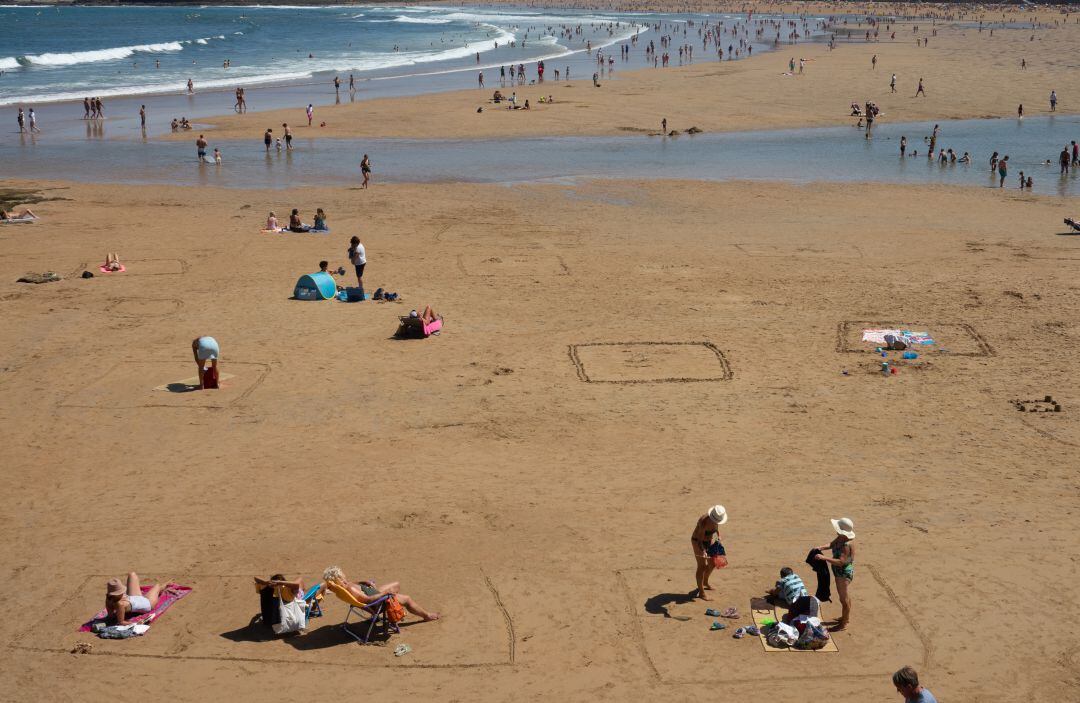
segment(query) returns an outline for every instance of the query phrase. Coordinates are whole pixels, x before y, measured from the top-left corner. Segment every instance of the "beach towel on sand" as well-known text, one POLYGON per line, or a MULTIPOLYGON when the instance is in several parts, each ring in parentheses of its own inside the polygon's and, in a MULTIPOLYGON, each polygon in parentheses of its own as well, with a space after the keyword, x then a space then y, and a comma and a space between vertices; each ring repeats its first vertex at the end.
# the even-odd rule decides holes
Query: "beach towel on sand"
POLYGON ((863 329, 862 341, 880 345, 885 344, 885 335, 891 335, 906 338, 910 344, 930 345, 934 344, 934 340, 930 336, 929 332, 916 332, 908 330, 890 329, 863 329))
MULTIPOLYGON (((165 611, 174 603, 190 593, 193 588, 170 583, 162 593, 156 607, 150 612, 136 615, 127 619, 129 623, 139 624, 156 618, 165 611)), ((105 622, 107 615, 106 609, 102 609, 91 619, 78 628, 80 632, 92 632, 92 626, 97 622, 105 622)), ((142 586, 141 590, 144 594, 150 590, 150 586, 142 586)))
POLYGON ((117 271, 113 271, 109 269, 104 266, 99 266, 99 271, 102 273, 121 273, 126 271, 125 266, 121 264, 117 271))

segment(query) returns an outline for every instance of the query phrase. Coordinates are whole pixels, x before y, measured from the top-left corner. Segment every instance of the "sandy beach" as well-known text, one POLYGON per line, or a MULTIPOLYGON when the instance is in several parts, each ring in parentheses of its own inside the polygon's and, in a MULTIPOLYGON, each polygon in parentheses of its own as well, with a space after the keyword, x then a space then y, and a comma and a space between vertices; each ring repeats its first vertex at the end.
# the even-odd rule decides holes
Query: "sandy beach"
MULTIPOLYGON (((508 185, 455 183, 266 188, 0 180, 0 207, 35 210, 34 224, 0 225, 0 306, 7 343, 0 352, 0 384, 9 615, 1 621, 3 700, 135 701, 394 696, 406 700, 687 700, 721 696, 748 701, 893 701, 892 672, 911 664, 940 701, 1080 701, 1077 655, 1060 617, 1076 608, 1080 417, 1080 377, 1070 367, 1080 344, 1080 242, 1061 221, 1080 214, 1077 198, 1034 195, 1014 187, 1008 189, 874 183, 792 184, 753 181, 599 180, 508 185), (832 539, 831 518, 851 517, 858 532, 851 625, 833 634, 837 652, 769 651, 757 637, 734 639, 786 565, 814 584, 807 551, 832 539), (250 579, 278 572, 313 583, 335 563, 355 578, 392 581, 443 619, 427 624, 408 616, 400 634, 374 646, 360 646, 338 629, 348 608, 330 595, 304 635, 277 639, 253 621, 260 607, 250 579), (137 639, 106 641, 76 628, 103 606, 105 581, 130 571, 193 588, 137 639), (367 247, 366 288, 398 292, 400 303, 291 300, 296 280, 325 260, 355 282, 346 253, 353 234, 367 247), (689 538, 700 515, 719 502, 731 517, 719 530, 731 564, 713 574, 710 602, 693 600, 694 564, 689 538), (886 375, 864 329, 926 330, 936 341, 886 375), (181 382, 195 375, 191 341, 212 334, 221 344, 222 388, 188 392, 181 382), (260 234, 269 210, 283 219, 292 208, 329 213, 330 234, 260 234), (445 317, 442 334, 422 340, 393 340, 399 317, 427 305, 445 317), (704 609, 732 607, 742 614, 717 633, 704 609), (48 270, 63 280, 34 286, 15 279, 48 270), (118 252, 124 273, 98 271, 107 252, 118 252)), ((847 103, 875 99, 890 121, 1014 115, 1017 101, 1036 116, 1056 88, 1065 117, 1080 89, 1070 55, 1080 28, 1072 24, 1036 33, 941 29, 925 49, 905 41, 802 46, 736 62, 628 72, 596 89, 584 82, 543 86, 557 101, 526 113, 476 108, 491 89, 376 100, 320 110, 325 136, 447 138, 602 134, 695 126, 710 131, 845 124, 847 103), (781 76, 790 55, 809 59, 803 76, 781 76), (928 98, 911 98, 918 75, 924 76, 928 98), (893 71, 903 90, 888 94, 893 71)), ((260 140, 262 128, 301 114, 298 110, 222 117, 210 137, 260 140)))
MULTIPOLYGON (((547 135, 574 136, 659 132, 662 118, 678 132, 694 127, 708 132, 831 126, 849 123, 850 104, 871 100, 879 104, 886 122, 1016 116, 1020 103, 1028 116, 1048 113, 1050 90, 1061 96, 1058 112, 1076 112, 1080 93, 1080 73, 1071 69, 1071 56, 1080 37, 1080 26, 1073 21, 1052 29, 995 31, 945 26, 933 28, 926 19, 898 22, 887 34, 882 26, 879 41, 838 41, 834 51, 819 43, 784 46, 746 60, 710 62, 624 72, 594 88, 588 74, 578 80, 500 87, 497 69, 485 71, 486 87, 408 97, 367 100, 344 104, 318 108, 315 124, 308 128, 302 106, 205 120, 212 139, 250 139, 258 144, 268 126, 278 134, 282 123, 289 123, 299 137, 506 138, 547 135), (495 89, 531 103, 528 113, 489 102, 495 89), (788 61, 807 60, 803 75, 788 74, 788 61), (924 79, 925 96, 914 97, 920 77, 924 79), (891 74, 897 75, 897 93, 890 92, 891 74), (552 96, 554 104, 538 104, 540 96, 552 96), (928 39, 927 46, 916 46, 915 37, 928 39)), ((476 85, 476 74, 448 74, 447 85, 476 85)), ((191 139, 190 132, 166 138, 191 139)), ((694 52, 701 58, 699 39, 694 52)))

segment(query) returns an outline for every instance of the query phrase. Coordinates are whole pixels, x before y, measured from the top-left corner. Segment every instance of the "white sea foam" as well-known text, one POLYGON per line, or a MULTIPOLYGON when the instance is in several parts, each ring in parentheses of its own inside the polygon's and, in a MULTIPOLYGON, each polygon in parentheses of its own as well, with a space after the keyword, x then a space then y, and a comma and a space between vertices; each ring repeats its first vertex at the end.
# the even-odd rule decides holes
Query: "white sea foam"
POLYGON ((448 19, 417 17, 411 17, 404 15, 396 17, 393 21, 402 23, 425 24, 449 24, 454 20, 448 19))
POLYGON ((182 51, 185 45, 194 43, 204 45, 211 39, 225 39, 224 34, 214 37, 200 38, 193 40, 186 40, 136 45, 67 53, 46 53, 42 54, 0 58, 0 70, 12 70, 19 67, 45 66, 56 67, 116 60, 128 58, 137 53, 170 53, 182 51))
POLYGON ((17 62, 24 66, 34 65, 45 66, 64 66, 122 59, 129 57, 137 52, 156 53, 183 51, 183 44, 177 41, 151 44, 138 45, 68 53, 48 53, 18 57, 17 62))

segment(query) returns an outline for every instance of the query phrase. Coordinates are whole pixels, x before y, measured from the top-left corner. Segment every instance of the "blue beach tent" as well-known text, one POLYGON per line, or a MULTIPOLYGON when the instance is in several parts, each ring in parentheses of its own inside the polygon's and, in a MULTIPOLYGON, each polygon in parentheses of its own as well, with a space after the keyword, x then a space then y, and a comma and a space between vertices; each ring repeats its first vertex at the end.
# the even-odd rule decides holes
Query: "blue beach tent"
POLYGON ((336 294, 336 286, 334 278, 328 273, 318 272, 304 275, 299 278, 294 289, 294 298, 300 300, 325 300, 334 298, 336 294))

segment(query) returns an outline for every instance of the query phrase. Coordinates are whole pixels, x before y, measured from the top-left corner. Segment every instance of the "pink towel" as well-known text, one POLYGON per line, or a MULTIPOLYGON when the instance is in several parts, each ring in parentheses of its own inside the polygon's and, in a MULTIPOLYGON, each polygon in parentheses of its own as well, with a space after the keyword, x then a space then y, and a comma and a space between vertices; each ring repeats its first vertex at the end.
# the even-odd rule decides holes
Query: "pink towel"
MULTIPOLYGON (((187 595, 192 591, 192 587, 181 586, 170 582, 161 594, 157 606, 151 611, 128 618, 128 622, 136 624, 155 619, 174 603, 187 595)), ((94 617, 79 628, 80 632, 92 632, 92 625, 97 622, 104 622, 107 617, 107 610, 102 608, 94 617)), ((147 593, 152 587, 142 585, 141 590, 143 594, 147 593)))
POLYGON ((441 330, 443 322, 441 318, 434 320, 430 323, 424 325, 424 332, 425 336, 429 336, 435 332, 437 332, 441 330))
POLYGON ((109 269, 104 266, 99 266, 99 272, 104 273, 125 272, 126 269, 122 263, 117 271, 113 271, 109 269))

